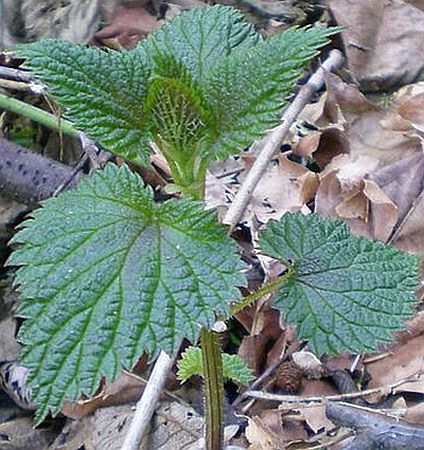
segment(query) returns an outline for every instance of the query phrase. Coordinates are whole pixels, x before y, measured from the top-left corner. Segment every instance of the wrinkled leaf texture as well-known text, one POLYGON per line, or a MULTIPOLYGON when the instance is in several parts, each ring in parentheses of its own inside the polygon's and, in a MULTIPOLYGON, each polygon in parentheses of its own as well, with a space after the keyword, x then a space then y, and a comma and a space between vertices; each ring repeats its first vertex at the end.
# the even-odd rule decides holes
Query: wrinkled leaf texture
POLYGON ((110 164, 104 170, 81 182, 77 188, 45 202, 43 207, 32 213, 33 219, 27 220, 12 241, 23 244, 12 254, 8 264, 20 266, 14 283, 19 284, 23 299, 17 314, 25 319, 19 334, 19 340, 25 344, 22 363, 30 369, 34 400, 39 406, 37 417, 38 423, 51 411, 56 414, 64 400, 76 401, 82 393, 91 396, 96 390, 102 377, 112 380, 125 368, 131 369, 145 350, 152 359, 161 349, 172 355, 178 348, 183 338, 196 342, 201 327, 211 327, 217 315, 228 317, 230 301, 241 298, 237 286, 244 285, 245 280, 240 271, 244 267, 238 255, 236 244, 226 236, 225 228, 217 223, 215 213, 203 210, 203 203, 186 200, 154 203, 152 189, 144 187, 142 179, 127 168, 110 164))
POLYGON ((296 324, 299 337, 308 341, 310 349, 318 354, 337 354, 343 351, 375 351, 379 344, 393 341, 393 332, 405 329, 404 319, 412 315, 412 308, 416 300, 414 292, 418 285, 418 259, 379 242, 351 235, 345 222, 325 219, 314 215, 305 216, 299 213, 285 215, 279 222, 271 220, 260 238, 260 247, 265 254, 281 261, 292 261, 294 272, 281 288, 274 305, 283 312, 285 322, 296 324))
MULTIPOLYGON (((49 39, 25 46, 18 52, 19 56, 27 58, 26 65, 51 88, 52 96, 66 109, 66 116, 81 130, 111 151, 130 159, 136 158, 146 165, 150 152, 148 144, 152 139, 164 146, 163 136, 171 136, 170 146, 175 136, 193 152, 198 152, 210 159, 224 159, 250 145, 255 138, 261 137, 265 130, 279 123, 279 116, 302 71, 318 51, 338 29, 291 29, 264 41, 240 13, 230 7, 218 6, 195 8, 179 15, 173 20, 148 36, 135 50, 116 53, 93 49, 49 39), (188 95, 178 101, 163 102, 147 101, 152 85, 157 92, 158 81, 162 80, 165 86, 175 86, 175 96, 188 95), (180 121, 182 128, 187 129, 188 136, 182 138, 180 130, 175 128, 175 120, 180 121), (176 77, 181 83, 172 82, 176 77)), ((165 94, 172 95, 172 89, 165 94)))

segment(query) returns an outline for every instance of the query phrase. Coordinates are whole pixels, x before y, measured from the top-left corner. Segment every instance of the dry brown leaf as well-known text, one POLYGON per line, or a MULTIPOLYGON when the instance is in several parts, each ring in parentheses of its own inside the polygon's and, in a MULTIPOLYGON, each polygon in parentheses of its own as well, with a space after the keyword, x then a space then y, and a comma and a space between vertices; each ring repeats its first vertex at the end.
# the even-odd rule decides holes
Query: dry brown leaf
POLYGON ((407 86, 400 90, 397 97, 398 105, 397 110, 400 116, 411 123, 411 125, 419 131, 424 133, 424 81, 413 85, 407 86))
MULTIPOLYGON (((422 350, 424 345, 424 334, 412 339, 405 343, 396 345, 391 348, 391 354, 385 358, 365 365, 372 378, 368 388, 386 386, 407 378, 419 373, 424 374, 424 359, 422 354, 422 350)), ((416 382, 408 382, 396 388, 394 392, 412 392, 424 394, 424 376, 421 380, 416 382)))
POLYGON ((297 366, 301 368, 308 377, 315 378, 320 378, 323 372, 323 367, 322 363, 312 352, 304 351, 294 352, 291 356, 293 361, 297 366))
POLYGON ((79 419, 91 413, 100 407, 123 404, 128 402, 135 401, 139 399, 145 384, 141 378, 128 372, 124 371, 118 379, 112 383, 102 388, 101 392, 96 395, 92 398, 85 400, 80 400, 75 404, 65 403, 61 411, 66 416, 75 419, 79 419))
POLYGON ((320 183, 316 197, 316 212, 323 216, 344 219, 354 234, 386 241, 390 235, 398 219, 397 207, 376 183, 365 178, 378 164, 377 160, 367 157, 360 157, 353 161, 346 155, 341 155, 333 159, 320 176, 320 183))
MULTIPOLYGON (((111 23, 95 34, 95 38, 101 41, 108 40, 116 40, 122 48, 131 49, 135 47, 139 40, 162 25, 163 21, 150 14, 143 6, 143 2, 130 3, 119 5, 111 23)), ((111 41, 108 46, 113 46, 111 41)))
POLYGON ((324 116, 329 124, 335 124, 344 131, 349 142, 349 148, 351 155, 354 159, 362 155, 373 157, 379 161, 379 168, 417 153, 422 153, 422 143, 416 129, 396 111, 399 105, 408 101, 412 101, 417 94, 418 89, 404 88, 393 98, 391 107, 385 108, 379 107, 367 100, 357 88, 344 82, 334 74, 329 74, 326 79, 327 93, 321 121, 321 127, 325 125, 324 116))
POLYGON ((57 433, 49 428, 34 428, 33 423, 33 419, 30 417, 22 417, 0 424, 0 448, 6 450, 21 450, 25 449, 38 450, 45 450, 51 442, 55 439, 57 433))
MULTIPOLYGON (((266 223, 271 219, 279 220, 286 212, 293 212, 305 208, 309 211, 305 204, 313 199, 318 185, 318 178, 316 174, 303 166, 290 160, 285 155, 281 155, 271 162, 269 168, 259 182, 254 192, 242 219, 253 229, 257 228, 258 222, 266 223)), ((205 199, 207 208, 219 208, 222 213, 228 206, 255 160, 253 155, 243 155, 239 161, 230 162, 230 166, 225 170, 221 167, 211 171, 207 178, 205 199), (229 176, 222 175, 229 172, 229 176)))
POLYGON ((323 113, 330 123, 341 124, 345 122, 351 122, 357 116, 372 111, 377 111, 381 110, 378 106, 368 100, 359 90, 357 86, 343 82, 337 75, 328 72, 325 76, 325 82, 327 90, 327 96, 323 108, 323 113))
POLYGON ((313 156, 314 160, 322 171, 330 162, 333 158, 341 154, 348 154, 350 150, 349 142, 344 131, 336 127, 330 127, 320 132, 313 132, 301 138, 293 152, 295 154, 302 157, 309 157, 313 156))
POLYGON ((416 79, 424 67, 424 12, 413 5, 401 0, 394 1, 380 0, 331 0, 329 4, 330 9, 338 24, 346 26, 345 30, 342 34, 349 67, 353 77, 360 83, 362 90, 369 91, 388 90, 400 85, 409 83, 416 79))
POLYGON ((266 337, 261 334, 251 336, 244 336, 238 351, 238 355, 242 358, 245 363, 253 372, 257 377, 260 373, 260 370, 263 363, 264 355, 266 352, 267 345, 269 341, 266 337))
POLYGON ((393 245, 402 250, 413 253, 420 253, 424 252, 424 190, 414 203, 411 209, 408 213, 405 219, 396 233, 393 240, 393 245))
MULTIPOLYGON (((123 405, 106 407, 97 409, 93 415, 84 417, 77 421, 73 421, 69 426, 65 428, 63 433, 51 447, 55 450, 74 450, 83 446, 88 450, 117 450, 121 449, 123 440, 128 431, 129 426, 133 418, 135 409, 131 403, 123 405)), ((183 402, 161 400, 152 419, 151 426, 141 445, 140 450, 183 450, 203 448, 199 445, 193 446, 201 439, 203 426, 203 418, 191 407, 183 402)))
MULTIPOLYGON (((313 198, 318 187, 318 179, 317 175, 301 165, 289 160, 286 156, 280 155, 270 168, 264 175, 258 184, 253 194, 250 202, 243 217, 249 224, 253 225, 256 218, 263 223, 267 223, 270 219, 279 220, 285 213, 290 212, 299 211, 313 198)), ((253 164, 254 158, 250 157, 245 159, 247 169, 253 164)), ((242 175, 239 182, 243 181, 242 175)))
POLYGON ((241 356, 247 365, 253 370, 256 375, 259 375, 267 357, 267 351, 273 343, 281 337, 282 331, 279 324, 279 312, 267 306, 262 308, 255 314, 253 322, 250 336, 244 336, 238 351, 239 356, 241 356))
POLYGON ((424 405, 423 401, 418 403, 412 405, 408 405, 405 412, 404 419, 409 422, 412 423, 424 425, 424 405))
POLYGON ((308 426, 315 434, 330 430, 335 428, 334 424, 328 419, 325 410, 325 405, 321 405, 315 406, 308 405, 303 408, 298 409, 294 409, 294 411, 299 413, 308 426))
MULTIPOLYGON (((248 418, 248 425, 246 429, 246 437, 250 444, 247 450, 277 450, 281 449, 281 441, 279 438, 278 434, 274 433, 268 426, 264 424, 263 420, 258 417, 248 418)), ((281 413, 278 413, 279 418, 280 417, 281 413)))
POLYGON ((395 334, 396 342, 401 343, 405 343, 413 338, 417 337, 424 332, 424 311, 420 311, 411 319, 406 322, 407 330, 395 334))
POLYGON ((377 183, 382 189, 396 205, 398 209, 399 220, 402 221, 420 194, 424 185, 424 153, 415 153, 410 156, 395 162, 373 172, 369 175, 369 179, 377 183))

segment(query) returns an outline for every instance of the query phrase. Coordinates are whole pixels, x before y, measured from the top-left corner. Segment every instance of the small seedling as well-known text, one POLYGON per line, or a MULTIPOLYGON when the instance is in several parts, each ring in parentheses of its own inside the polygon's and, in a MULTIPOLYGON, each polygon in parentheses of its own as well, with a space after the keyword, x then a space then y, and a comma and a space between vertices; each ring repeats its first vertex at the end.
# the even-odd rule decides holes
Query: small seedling
MULTIPOLYGON (((221 424, 213 420, 216 409, 222 408, 222 401, 208 397, 222 395, 218 341, 211 329, 216 319, 228 319, 231 304, 240 300, 239 286, 246 285, 237 248, 213 212, 204 210, 203 202, 206 170, 210 162, 238 152, 279 122, 279 115, 305 66, 337 29, 293 29, 263 40, 238 12, 223 6, 193 8, 149 36, 134 51, 110 52, 87 48, 51 39, 24 47, 19 53, 36 76, 50 88, 51 95, 65 110, 66 117, 105 148, 133 162, 148 165, 153 141, 166 159, 181 199, 155 203, 152 190, 124 164, 120 168, 113 164, 81 181, 77 188, 43 203, 12 240, 20 245, 8 262, 19 267, 16 277, 23 299, 17 314, 25 320, 18 337, 25 346, 21 362, 30 369, 34 401, 39 405, 35 421, 39 424, 49 412, 58 413, 64 401, 77 401, 82 394, 93 396, 103 377, 112 382, 124 368, 131 369, 145 350, 153 360, 161 349, 173 356, 184 337, 194 343, 202 336, 202 368, 207 386, 206 404, 209 450, 221 448, 221 424)), ((298 333, 317 354, 376 349, 379 343, 391 340, 393 332, 403 328, 403 319, 411 314, 417 277, 417 260, 383 244, 351 236, 345 224, 296 214, 271 223, 260 237, 261 252, 281 261, 291 270, 278 284, 279 294, 274 306, 283 312, 285 320, 297 324, 298 333)))

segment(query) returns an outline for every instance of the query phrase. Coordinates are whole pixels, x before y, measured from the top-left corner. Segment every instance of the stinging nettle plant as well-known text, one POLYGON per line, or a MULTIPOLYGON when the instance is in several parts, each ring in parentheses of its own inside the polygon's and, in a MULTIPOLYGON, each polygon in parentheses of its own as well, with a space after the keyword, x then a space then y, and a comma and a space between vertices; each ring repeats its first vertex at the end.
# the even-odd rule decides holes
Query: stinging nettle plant
MULTIPOLYGON (((35 419, 39 424, 49 412, 57 413, 65 400, 76 402, 82 394, 93 395, 103 377, 112 382, 124 368, 131 369, 145 350, 153 360, 161 350, 174 355, 184 337, 195 343, 202 335, 202 366, 198 349, 192 349, 179 376, 183 379, 203 371, 206 381, 210 375, 208 354, 218 366, 222 363, 216 353, 217 337, 210 330, 216 320, 229 318, 231 304, 241 300, 238 287, 246 284, 236 245, 217 222, 215 213, 204 209, 203 202, 206 170, 210 162, 238 152, 279 122, 280 113, 307 63, 338 29, 291 29, 264 41, 235 9, 219 6, 192 9, 148 36, 134 51, 108 52, 50 39, 22 48, 19 52, 32 72, 45 84, 75 126, 104 147, 130 161, 148 166, 151 141, 156 144, 168 163, 181 200, 154 203, 152 190, 124 164, 119 168, 113 164, 81 181, 77 188, 43 203, 12 240, 20 245, 11 257, 8 264, 20 266, 15 279, 24 297, 17 314, 25 319, 18 337, 25 346, 21 360, 30 370, 34 401, 40 406, 35 419)), ((280 290, 274 306, 282 311, 286 321, 297 323, 299 338, 308 340, 310 348, 318 354, 377 349, 378 343, 391 341, 393 332, 403 328, 403 319, 411 315, 418 268, 417 259, 376 242, 351 236, 345 223, 295 214, 270 223, 259 239, 262 252, 283 262, 290 269, 273 287, 280 290)), ((216 437, 206 441, 209 449, 220 447, 220 424, 214 424, 216 437)), ((248 383, 250 375, 233 359, 234 369, 248 383)))

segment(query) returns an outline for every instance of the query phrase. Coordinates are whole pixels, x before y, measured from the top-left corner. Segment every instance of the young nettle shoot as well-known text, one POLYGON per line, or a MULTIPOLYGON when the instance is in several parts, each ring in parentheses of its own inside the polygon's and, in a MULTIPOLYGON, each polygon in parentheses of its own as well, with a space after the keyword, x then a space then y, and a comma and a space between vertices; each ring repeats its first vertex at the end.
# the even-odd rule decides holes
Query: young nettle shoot
MULTIPOLYGON (((23 299, 17 314, 25 320, 18 336, 23 345, 22 362, 30 371, 34 402, 39 405, 35 421, 39 424, 49 412, 58 413, 64 401, 76 402, 82 394, 93 396, 102 378, 112 382, 125 368, 131 370, 144 351, 153 359, 162 350, 173 356, 185 337, 195 344, 201 335, 202 369, 206 384, 207 449, 221 449, 222 379, 219 340, 211 328, 216 320, 229 318, 231 303, 242 299, 238 287, 246 285, 236 243, 227 236, 225 227, 217 223, 215 212, 205 211, 203 201, 206 169, 211 162, 241 151, 279 122, 279 116, 303 70, 337 29, 291 29, 265 40, 261 37, 239 12, 224 6, 196 8, 182 14, 152 34, 131 51, 111 52, 49 39, 24 47, 19 52, 34 75, 49 87, 51 96, 64 108, 66 118, 103 147, 128 160, 148 166, 152 141, 161 150, 183 199, 154 203, 152 190, 124 164, 120 167, 112 164, 81 181, 78 187, 43 203, 12 240, 20 245, 8 262, 19 267, 16 277, 23 299)), ((288 277, 281 283, 275 307, 281 309, 285 320, 296 323, 300 339, 308 339, 310 348, 318 354, 377 349, 378 343, 390 340, 393 332, 403 328, 403 319, 411 314, 419 264, 416 259, 379 243, 351 236, 345 224, 296 214, 271 223, 260 238, 261 252, 282 261, 292 261, 288 277)), ((199 358, 199 350, 192 350, 191 358, 199 358)))

